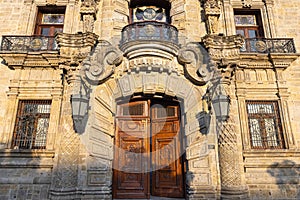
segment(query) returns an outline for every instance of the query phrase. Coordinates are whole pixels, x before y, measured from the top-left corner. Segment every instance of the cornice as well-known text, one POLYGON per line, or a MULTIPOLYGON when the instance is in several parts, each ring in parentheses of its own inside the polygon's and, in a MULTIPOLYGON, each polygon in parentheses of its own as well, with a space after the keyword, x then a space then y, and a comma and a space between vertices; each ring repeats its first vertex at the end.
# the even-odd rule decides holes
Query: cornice
POLYGON ((1 52, 0 55, 5 61, 9 68, 15 69, 19 68, 34 67, 45 67, 58 68, 59 58, 59 53, 56 51, 48 52, 50 51, 44 52, 25 52, 27 53, 21 52, 11 52, 5 51, 7 52, 1 52))
POLYGON ((285 69, 289 67, 294 61, 300 57, 300 54, 296 54, 292 53, 291 54, 281 53, 263 54, 251 53, 245 54, 247 53, 243 53, 241 54, 240 55, 240 59, 238 63, 239 68, 252 68, 257 69, 280 68, 285 69))

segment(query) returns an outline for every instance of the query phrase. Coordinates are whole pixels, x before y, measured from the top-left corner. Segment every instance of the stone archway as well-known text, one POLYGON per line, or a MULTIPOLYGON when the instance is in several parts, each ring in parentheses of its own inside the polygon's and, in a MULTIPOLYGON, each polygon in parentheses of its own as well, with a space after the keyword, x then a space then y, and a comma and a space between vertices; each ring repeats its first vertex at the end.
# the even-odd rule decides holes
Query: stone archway
MULTIPOLYGON (((102 184, 109 184, 112 179, 113 156, 115 131, 114 128, 116 109, 116 99, 126 99, 137 94, 156 96, 166 96, 175 97, 180 100, 181 112, 184 122, 184 139, 183 143, 186 154, 188 169, 186 175, 186 182, 189 190, 193 190, 193 187, 213 188, 211 179, 210 166, 207 164, 209 159, 207 141, 206 135, 201 133, 203 119, 202 96, 204 93, 200 87, 195 86, 183 76, 172 73, 151 71, 142 71, 128 73, 117 79, 111 79, 93 89, 90 102, 91 108, 86 128, 81 138, 87 149, 90 155, 88 159, 90 162, 87 169, 88 176, 92 176, 96 172, 106 176, 105 180, 110 180, 102 184), (88 173, 96 165, 92 163, 102 163, 106 168, 102 169, 93 170, 92 174, 88 173)), ((109 188, 110 184, 105 186, 109 188)))

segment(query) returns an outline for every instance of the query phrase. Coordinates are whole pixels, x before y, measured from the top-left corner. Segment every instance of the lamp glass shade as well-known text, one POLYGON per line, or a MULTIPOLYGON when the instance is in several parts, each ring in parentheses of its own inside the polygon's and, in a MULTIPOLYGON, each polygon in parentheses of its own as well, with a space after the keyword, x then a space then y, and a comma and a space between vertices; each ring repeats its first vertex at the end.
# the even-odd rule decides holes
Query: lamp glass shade
POLYGON ((87 112, 89 100, 85 95, 75 94, 76 95, 72 95, 72 109, 73 117, 77 118, 78 119, 82 119, 85 115, 87 112))
POLYGON ((216 97, 212 100, 212 103, 214 108, 215 114, 217 119, 226 120, 229 116, 229 106, 230 100, 228 96, 221 94, 221 95, 214 96, 216 97))

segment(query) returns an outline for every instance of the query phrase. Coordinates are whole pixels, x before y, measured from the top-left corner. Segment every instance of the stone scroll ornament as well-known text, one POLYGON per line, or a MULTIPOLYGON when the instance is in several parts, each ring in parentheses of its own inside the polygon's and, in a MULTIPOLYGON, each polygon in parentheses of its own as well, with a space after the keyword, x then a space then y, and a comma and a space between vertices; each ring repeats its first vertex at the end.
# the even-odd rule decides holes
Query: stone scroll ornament
POLYGON ((178 61, 182 64, 184 65, 184 72, 188 79, 192 81, 195 84, 200 85, 204 85, 210 78, 211 73, 209 71, 209 56, 206 50, 200 45, 196 43, 190 43, 185 46, 179 50, 178 55, 178 61))
POLYGON ((105 41, 99 41, 99 42, 95 48, 91 53, 82 63, 82 77, 86 80, 92 85, 98 85, 104 80, 113 74, 116 66, 117 66, 122 62, 123 56, 122 52, 116 48, 112 46, 109 42, 105 41))

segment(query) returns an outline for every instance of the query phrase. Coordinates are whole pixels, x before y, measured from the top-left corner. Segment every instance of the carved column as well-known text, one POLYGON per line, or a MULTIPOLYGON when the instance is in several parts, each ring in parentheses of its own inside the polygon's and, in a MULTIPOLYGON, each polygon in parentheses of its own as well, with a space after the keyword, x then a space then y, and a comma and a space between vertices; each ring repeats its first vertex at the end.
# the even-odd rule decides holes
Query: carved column
POLYGON ((78 134, 73 130, 73 124, 70 99, 71 95, 74 91, 73 90, 80 81, 79 70, 78 66, 89 53, 96 42, 97 36, 91 33, 83 34, 67 34, 59 33, 56 38, 57 42, 60 47, 60 67, 64 69, 65 73, 63 78, 64 82, 64 90, 62 106, 61 121, 58 133, 59 140, 57 141, 58 147, 56 154, 56 164, 54 167, 54 174, 51 185, 50 198, 53 199, 61 199, 64 197, 75 198, 76 193, 78 186, 78 165, 80 161, 79 153, 80 139, 78 134))
POLYGON ((204 6, 204 10, 206 18, 206 23, 208 34, 217 34, 219 29, 219 22, 218 22, 221 12, 221 6, 222 4, 220 0, 205 0, 204 6))
POLYGON ((233 103, 236 99, 234 94, 234 90, 230 90, 231 82, 239 56, 239 50, 243 43, 243 38, 240 36, 215 36, 209 35, 204 38, 204 45, 208 48, 212 63, 214 73, 214 77, 212 79, 212 85, 210 89, 212 99, 216 95, 220 95, 220 94, 228 96, 231 100, 229 116, 226 120, 222 119, 217 119, 217 127, 219 151, 219 157, 221 181, 221 199, 245 199, 249 198, 248 193, 248 189, 244 180, 241 164, 241 156, 242 149, 241 145, 238 145, 238 137, 240 137, 240 131, 237 130, 236 123, 234 120, 234 112, 238 109, 233 103))
POLYGON ((82 0, 81 8, 80 9, 81 19, 83 22, 83 32, 93 32, 94 27, 94 23, 96 19, 97 7, 96 7, 97 5, 96 0, 82 0))

